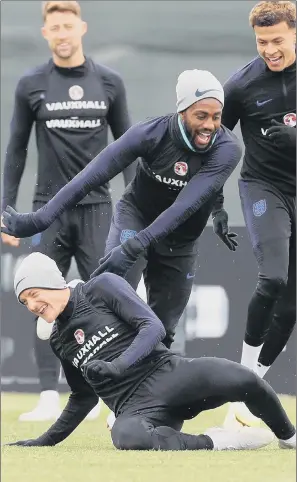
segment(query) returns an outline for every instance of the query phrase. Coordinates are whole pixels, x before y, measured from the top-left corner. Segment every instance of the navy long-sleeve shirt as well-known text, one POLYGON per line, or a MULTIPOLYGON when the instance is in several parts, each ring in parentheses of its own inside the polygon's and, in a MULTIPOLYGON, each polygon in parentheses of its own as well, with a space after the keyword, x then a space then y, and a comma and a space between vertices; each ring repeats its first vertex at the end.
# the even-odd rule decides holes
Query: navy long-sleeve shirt
MULTIPOLYGON (((66 209, 75 205, 97 186, 104 184, 128 166, 138 157, 142 158, 134 179, 125 192, 123 197, 132 195, 133 201, 140 211, 147 223, 147 227, 138 233, 138 237, 145 249, 173 232, 178 232, 186 241, 196 239, 201 233, 199 210, 206 204, 213 205, 220 190, 241 159, 241 149, 236 136, 224 127, 220 128, 212 148, 204 153, 189 151, 178 130, 177 113, 141 122, 132 127, 119 139, 111 144, 92 160, 93 161, 50 200, 45 206, 32 215, 26 222, 25 236, 44 230, 66 209)), ((25 235, 21 230, 16 233, 21 237, 25 235)))
POLYGON ((241 173, 242 178, 262 180, 277 187, 283 193, 295 196, 296 192, 296 154, 290 145, 287 149, 278 149, 266 133, 271 126, 271 120, 275 119, 285 125, 296 127, 296 62, 281 72, 272 72, 261 57, 257 57, 243 67, 230 77, 224 85, 225 99, 222 122, 225 126, 232 130, 239 121, 245 147, 245 151, 241 173))
MULTIPOLYGON (((15 94, 14 109, 10 129, 10 135, 4 167, 2 206, 3 210, 8 205, 15 207, 19 187, 26 161, 28 144, 33 125, 35 122, 36 140, 38 153, 38 170, 34 197, 34 201, 46 202, 50 199, 108 145, 108 126, 116 140, 131 126, 127 106, 125 87, 121 78, 117 73, 106 67, 95 63, 87 58, 83 65, 72 68, 62 68, 55 65, 52 60, 30 71, 19 80, 15 94)), ((91 203, 110 202, 109 184, 105 183, 97 186, 80 202, 91 203)), ((135 165, 126 167, 123 172, 126 185, 131 181, 135 173, 135 165)))
POLYGON ((165 335, 165 330, 161 322, 154 313, 139 297, 126 281, 114 274, 105 273, 84 284, 80 284, 72 290, 68 304, 56 321, 50 340, 52 349, 61 362, 71 393, 69 400, 59 419, 40 438, 45 445, 54 445, 65 439, 79 424, 96 404, 99 396, 117 416, 124 403, 144 380, 166 362, 173 355, 161 342, 165 335), (125 370, 120 380, 102 379, 94 382, 84 378, 82 367, 90 360, 101 360, 109 362, 117 359, 125 370))

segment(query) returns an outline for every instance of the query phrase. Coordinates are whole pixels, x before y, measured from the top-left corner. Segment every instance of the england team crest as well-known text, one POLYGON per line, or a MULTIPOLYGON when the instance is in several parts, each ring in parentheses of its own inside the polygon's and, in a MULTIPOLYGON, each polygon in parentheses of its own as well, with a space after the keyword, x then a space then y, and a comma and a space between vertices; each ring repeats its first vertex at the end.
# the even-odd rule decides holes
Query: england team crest
POLYGON ((174 171, 177 175, 181 176, 185 176, 187 174, 188 170, 188 166, 186 162, 182 162, 176 162, 174 166, 174 171))
POLYGON ((123 231, 122 229, 120 236, 120 240, 121 244, 125 242, 127 240, 131 238, 133 238, 137 235, 137 231, 128 229, 124 229, 123 231))
POLYGON ((77 85, 73 85, 69 90, 69 95, 72 100, 77 101, 81 100, 84 94, 84 92, 81 86, 77 85))
POLYGON ((283 117, 283 121, 285 125, 292 127, 296 127, 296 113, 288 113, 283 117))
POLYGON ((263 199, 258 201, 253 204, 253 212, 254 216, 259 217, 263 215, 266 212, 267 208, 267 204, 265 199, 263 199))
POLYGON ((82 329, 78 329, 74 332, 74 336, 78 344, 84 344, 85 339, 85 335, 83 330, 82 329))

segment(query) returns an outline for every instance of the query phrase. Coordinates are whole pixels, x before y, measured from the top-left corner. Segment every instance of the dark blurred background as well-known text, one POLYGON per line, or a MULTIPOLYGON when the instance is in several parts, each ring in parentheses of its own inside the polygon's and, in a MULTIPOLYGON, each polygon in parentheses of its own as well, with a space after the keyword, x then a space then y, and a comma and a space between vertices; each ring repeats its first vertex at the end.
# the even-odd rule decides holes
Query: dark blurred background
MULTIPOLYGON (((82 15, 89 28, 84 41, 85 53, 97 61, 117 70, 122 76, 126 85, 129 105, 133 122, 152 116, 164 114, 175 111, 175 88, 178 75, 184 70, 197 68, 211 71, 222 83, 239 68, 257 55, 253 31, 249 26, 248 17, 250 10, 258 2, 250 1, 81 1, 82 15)), ((183 320, 187 334, 187 354, 191 356, 213 355, 222 356, 239 361, 245 324, 247 305, 256 282, 257 268, 246 233, 240 206, 237 185, 239 166, 227 183, 225 189, 225 204, 229 214, 230 224, 239 234, 240 247, 235 255, 229 253, 218 241, 212 232, 211 221, 202 236, 197 277, 191 298, 183 320)), ((47 60, 50 56, 47 45, 41 35, 40 29, 42 25, 41 1, 1 1, 1 166, 4 160, 15 89, 18 80, 26 70, 47 60)), ((25 241, 20 250, 2 250, 1 282, 3 295, 2 300, 2 388, 9 390, 38 390, 32 351, 33 325, 29 317, 15 300, 12 283, 15 265, 26 251, 25 241)), ((283 393, 295 393, 295 338, 280 357, 267 377, 275 389, 283 393)), ((36 165, 35 139, 33 134, 30 144, 27 163, 16 207, 21 211, 30 211, 35 179, 36 165)), ((122 175, 111 182, 113 199, 117 201, 123 190, 122 175)), ((74 265, 71 274, 76 275, 74 265)), ((235 132, 240 136, 238 126, 235 132)))

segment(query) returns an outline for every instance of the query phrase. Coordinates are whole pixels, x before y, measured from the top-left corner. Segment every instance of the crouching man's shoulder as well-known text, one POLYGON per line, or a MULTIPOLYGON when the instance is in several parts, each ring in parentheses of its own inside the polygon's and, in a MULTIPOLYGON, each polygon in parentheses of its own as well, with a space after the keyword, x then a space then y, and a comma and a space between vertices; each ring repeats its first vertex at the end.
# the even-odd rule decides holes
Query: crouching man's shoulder
POLYGON ((124 279, 117 275, 113 273, 106 272, 94 277, 84 284, 83 288, 83 292, 90 297, 94 296, 103 298, 107 295, 108 296, 113 296, 115 292, 118 288, 127 283, 124 279))

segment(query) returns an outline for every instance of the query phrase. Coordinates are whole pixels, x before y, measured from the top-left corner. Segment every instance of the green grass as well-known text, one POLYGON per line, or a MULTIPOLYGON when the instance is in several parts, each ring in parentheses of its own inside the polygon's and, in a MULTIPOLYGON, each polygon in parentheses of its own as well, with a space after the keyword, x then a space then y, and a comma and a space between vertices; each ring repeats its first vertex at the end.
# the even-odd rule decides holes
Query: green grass
MULTIPOLYGON (((64 443, 52 448, 37 448, 3 447, 1 464, 2 480, 6 482, 267 482, 294 482, 296 473, 295 451, 279 450, 276 443, 257 451, 242 452, 123 452, 115 450, 112 445, 109 432, 106 428, 106 417, 109 411, 104 407, 98 419, 92 422, 85 421, 64 443)), ((36 437, 47 429, 48 423, 18 423, 17 418, 20 413, 32 409, 38 396, 3 393, 2 398, 2 443, 36 437)), ((207 427, 221 425, 227 406, 212 411, 205 412, 194 420, 186 423, 183 430, 191 433, 199 433, 207 427)), ((282 401, 292 420, 295 424, 295 397, 282 397, 282 401)))

